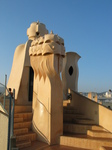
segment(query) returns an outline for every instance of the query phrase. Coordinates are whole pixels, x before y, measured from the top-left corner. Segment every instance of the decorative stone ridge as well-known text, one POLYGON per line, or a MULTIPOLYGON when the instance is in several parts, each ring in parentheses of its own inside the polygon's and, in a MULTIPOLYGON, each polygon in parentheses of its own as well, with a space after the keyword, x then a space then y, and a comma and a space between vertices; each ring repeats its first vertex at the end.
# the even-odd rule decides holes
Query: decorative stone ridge
POLYGON ((51 32, 50 34, 46 34, 43 36, 38 37, 40 38, 35 38, 32 42, 31 46, 29 50, 29 54, 30 56, 33 55, 33 56, 35 55, 39 56, 40 55, 53 54, 62 55, 60 56, 65 57, 65 53, 64 40, 60 37, 59 36, 54 34, 51 32))

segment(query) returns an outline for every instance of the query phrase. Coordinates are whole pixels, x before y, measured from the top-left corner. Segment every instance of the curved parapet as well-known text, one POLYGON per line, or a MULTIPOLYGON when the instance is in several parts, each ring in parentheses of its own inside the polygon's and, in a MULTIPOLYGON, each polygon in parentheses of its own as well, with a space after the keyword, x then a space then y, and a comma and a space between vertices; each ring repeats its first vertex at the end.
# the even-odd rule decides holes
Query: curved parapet
POLYGON ((67 51, 66 56, 64 59, 63 63, 62 78, 63 89, 64 99, 68 98, 67 97, 68 91, 68 89, 73 89, 74 91, 78 91, 78 80, 79 72, 78 65, 78 61, 80 58, 80 57, 77 53, 73 52, 68 52, 67 51))
POLYGON ((70 106, 71 105, 75 109, 79 110, 80 113, 85 115, 88 119, 89 118, 95 122, 93 123, 99 125, 107 130, 112 133, 112 120, 111 122, 112 114, 112 110, 111 110, 104 106, 96 102, 91 100, 92 99, 89 99, 86 97, 72 90, 71 89, 72 99, 70 106))

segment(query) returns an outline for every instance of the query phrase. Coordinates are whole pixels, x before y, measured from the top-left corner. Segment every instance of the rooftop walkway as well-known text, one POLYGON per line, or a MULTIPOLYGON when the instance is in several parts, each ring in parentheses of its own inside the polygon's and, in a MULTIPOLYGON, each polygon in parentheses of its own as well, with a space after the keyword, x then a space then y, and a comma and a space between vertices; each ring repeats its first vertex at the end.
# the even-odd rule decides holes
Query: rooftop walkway
POLYGON ((31 143, 31 147, 20 149, 21 150, 86 150, 88 149, 77 148, 64 146, 58 145, 49 146, 49 145, 43 142, 35 141, 31 143))

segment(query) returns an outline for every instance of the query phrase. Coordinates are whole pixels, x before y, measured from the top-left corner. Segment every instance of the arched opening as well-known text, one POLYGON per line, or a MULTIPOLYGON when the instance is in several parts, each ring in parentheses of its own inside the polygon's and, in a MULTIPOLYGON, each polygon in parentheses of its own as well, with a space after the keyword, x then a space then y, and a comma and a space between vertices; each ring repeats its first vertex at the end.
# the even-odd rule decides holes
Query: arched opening
POLYGON ((29 96, 28 97, 29 101, 32 101, 33 97, 33 82, 34 76, 34 72, 31 66, 29 69, 29 96))

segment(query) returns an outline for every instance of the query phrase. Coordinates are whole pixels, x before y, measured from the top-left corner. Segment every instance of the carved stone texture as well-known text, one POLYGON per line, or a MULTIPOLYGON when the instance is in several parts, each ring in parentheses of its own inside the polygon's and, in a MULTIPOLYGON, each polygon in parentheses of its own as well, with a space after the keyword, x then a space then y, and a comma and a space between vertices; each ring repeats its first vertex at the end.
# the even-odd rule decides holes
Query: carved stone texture
POLYGON ((32 123, 34 131, 38 134, 38 139, 39 139, 46 142, 51 145, 54 144, 58 143, 59 137, 59 136, 63 134, 63 94, 62 83, 60 77, 60 72, 62 71, 63 59, 65 55, 64 40, 57 35, 55 35, 52 33, 49 34, 45 34, 42 38, 42 36, 33 40, 33 41, 29 50, 30 59, 31 65, 34 71, 34 78, 33 99, 33 118, 32 123))
MULTIPOLYGON (((47 72, 45 73, 44 74, 43 67, 44 65, 45 67, 45 62, 46 62, 46 64, 49 59, 46 59, 46 61, 45 61, 45 56, 49 54, 51 54, 58 55, 58 57, 54 58, 59 60, 55 61, 54 60, 54 64, 51 64, 55 66, 55 70, 53 67, 49 66, 51 71, 50 74, 51 76, 51 72, 55 72, 56 71, 58 75, 60 73, 62 69, 62 65, 56 65, 58 64, 62 64, 62 58, 65 57, 65 53, 64 40, 58 36, 53 34, 54 33, 49 33, 51 34, 47 34, 43 37, 41 37, 34 39, 29 50, 29 55, 32 56, 39 56, 36 59, 36 64, 32 63, 32 67, 33 67, 35 74, 35 78, 39 72, 40 78, 41 78, 43 72, 43 76, 45 77, 47 72), (54 69, 53 71, 51 70, 54 69), (39 57, 40 55, 41 57, 39 57), (43 55, 44 57, 42 57, 43 55), (38 67, 37 65, 38 63, 38 67)), ((33 61, 33 57, 31 57, 32 61, 31 62, 33 61)))
POLYGON ((78 61, 80 58, 80 57, 77 53, 73 52, 67 52, 66 55, 65 59, 64 57, 63 66, 62 77, 63 91, 64 99, 67 99, 68 91, 68 89, 71 89, 75 91, 78 91, 78 78, 79 72, 78 65, 78 61))

